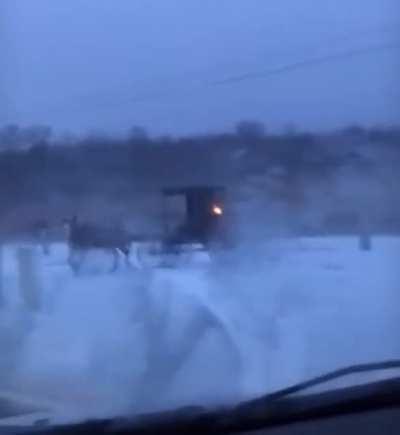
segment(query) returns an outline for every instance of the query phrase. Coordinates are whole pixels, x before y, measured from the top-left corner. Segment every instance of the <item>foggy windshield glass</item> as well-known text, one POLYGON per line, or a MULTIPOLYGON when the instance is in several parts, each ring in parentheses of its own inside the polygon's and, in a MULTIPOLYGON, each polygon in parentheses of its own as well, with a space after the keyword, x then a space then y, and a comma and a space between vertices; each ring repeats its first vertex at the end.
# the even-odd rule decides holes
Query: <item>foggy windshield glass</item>
POLYGON ((399 305, 400 212, 398 196, 400 155, 399 12, 398 0, 277 0, 149 0, 145 1, 68 0, 0 0, 0 198, 0 396, 15 397, 56 413, 80 418, 125 415, 189 405, 213 405, 239 402, 347 365, 399 358, 399 305))

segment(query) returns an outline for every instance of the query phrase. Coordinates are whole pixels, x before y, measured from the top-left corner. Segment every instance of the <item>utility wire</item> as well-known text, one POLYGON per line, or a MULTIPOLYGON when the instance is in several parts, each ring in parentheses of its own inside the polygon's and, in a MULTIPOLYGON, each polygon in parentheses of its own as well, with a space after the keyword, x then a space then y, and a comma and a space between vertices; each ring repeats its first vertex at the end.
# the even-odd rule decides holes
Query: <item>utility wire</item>
POLYGON ((400 41, 392 41, 392 42, 379 45, 371 46, 331 55, 316 57, 284 65, 280 67, 257 71, 229 77, 225 79, 215 81, 210 83, 212 86, 227 85, 255 79, 262 79, 269 76, 287 73, 301 69, 328 63, 336 62, 366 55, 378 52, 386 51, 400 48, 400 41))
MULTIPOLYGON (((264 79, 270 76, 285 74, 293 72, 297 70, 305 69, 320 65, 344 61, 354 58, 370 55, 376 53, 400 49, 400 41, 391 41, 391 42, 379 44, 361 48, 345 51, 340 53, 311 58, 283 65, 279 67, 257 71, 229 77, 222 79, 199 84, 199 86, 188 89, 184 89, 180 88, 175 90, 161 92, 152 94, 132 97, 126 99, 126 104, 134 104, 150 102, 162 101, 166 98, 184 96, 191 94, 202 92, 208 88, 231 85, 242 82, 247 81, 264 79)), ((118 104, 117 102, 112 105, 118 104)))
MULTIPOLYGON (((97 110, 114 108, 124 105, 141 104, 155 102, 162 102, 174 97, 180 97, 198 94, 206 89, 210 89, 215 87, 233 85, 241 82, 264 79, 272 76, 291 73, 298 70, 310 68, 315 66, 345 61, 354 58, 366 56, 377 53, 400 49, 400 41, 394 39, 393 41, 345 51, 339 53, 310 58, 276 67, 232 76, 212 81, 205 82, 201 82, 186 89, 181 86, 179 88, 154 92, 144 93, 108 102, 102 102, 94 103, 97 110)), ((85 102, 80 99, 75 107, 69 110, 79 111, 85 110, 83 106, 85 102)), ((61 111, 53 106, 52 111, 61 111)), ((68 109, 64 107, 63 111, 68 109)))

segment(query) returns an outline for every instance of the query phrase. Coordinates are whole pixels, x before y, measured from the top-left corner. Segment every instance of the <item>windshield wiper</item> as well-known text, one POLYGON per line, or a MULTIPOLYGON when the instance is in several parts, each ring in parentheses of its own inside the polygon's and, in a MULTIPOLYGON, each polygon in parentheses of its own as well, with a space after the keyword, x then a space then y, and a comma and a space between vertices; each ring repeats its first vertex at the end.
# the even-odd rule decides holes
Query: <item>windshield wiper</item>
POLYGON ((363 411, 396 407, 400 407, 400 377, 396 377, 361 385, 331 390, 320 393, 304 394, 307 389, 353 374, 373 372, 379 370, 400 369, 400 360, 393 360, 384 362, 356 365, 333 371, 329 373, 258 398, 244 402, 236 406, 212 410, 208 410, 200 407, 189 407, 170 412, 143 415, 130 419, 112 419, 100 421, 90 421, 79 424, 55 427, 41 428, 40 434, 77 434, 90 433, 95 435, 108 433, 129 434, 220 434, 238 432, 292 423, 301 421, 318 419, 338 415, 355 413, 363 411))
POLYGON ((361 364, 354 365, 339 369, 311 379, 277 391, 275 392, 264 395, 258 399, 254 399, 246 402, 246 406, 256 406, 259 401, 261 402, 277 400, 294 394, 299 393, 311 388, 351 375, 362 373, 385 370, 400 369, 400 360, 391 360, 382 362, 361 364))

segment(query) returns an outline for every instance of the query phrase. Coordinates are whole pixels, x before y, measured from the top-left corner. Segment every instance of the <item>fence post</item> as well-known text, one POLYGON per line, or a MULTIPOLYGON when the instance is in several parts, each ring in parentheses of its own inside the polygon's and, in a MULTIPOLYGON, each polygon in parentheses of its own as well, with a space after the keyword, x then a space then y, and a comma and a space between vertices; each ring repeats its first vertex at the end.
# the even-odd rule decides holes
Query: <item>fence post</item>
POLYGON ((371 226, 365 221, 364 217, 361 222, 359 236, 359 249, 363 251, 370 251, 372 248, 371 226))
POLYGON ((20 294, 25 305, 31 312, 39 311, 41 307, 41 300, 39 280, 35 265, 33 249, 28 247, 19 247, 17 253, 18 275, 20 294))
POLYGON ((41 229, 39 232, 39 241, 44 255, 48 256, 49 254, 50 256, 50 247, 48 230, 46 229, 41 229))
POLYGON ((359 244, 360 250, 365 251, 370 251, 372 248, 371 238, 370 234, 366 233, 361 233, 359 239, 359 244))

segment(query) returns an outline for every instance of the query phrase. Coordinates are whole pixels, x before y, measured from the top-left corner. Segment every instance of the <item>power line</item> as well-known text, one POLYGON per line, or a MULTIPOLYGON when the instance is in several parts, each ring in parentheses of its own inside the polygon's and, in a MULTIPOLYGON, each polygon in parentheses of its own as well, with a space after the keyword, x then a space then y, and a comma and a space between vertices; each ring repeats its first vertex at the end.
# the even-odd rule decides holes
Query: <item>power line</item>
POLYGON ((292 71, 296 70, 328 63, 341 61, 356 57, 364 56, 372 53, 400 48, 400 41, 394 41, 389 43, 357 49, 351 50, 336 54, 312 58, 284 65, 280 67, 270 69, 247 73, 235 76, 229 77, 225 79, 215 81, 210 83, 210 85, 215 86, 238 83, 244 81, 256 79, 262 79, 269 76, 292 72, 292 71))
MULTIPOLYGON (((107 109, 123 105, 148 103, 160 101, 164 101, 169 98, 183 96, 190 94, 195 94, 214 87, 232 85, 242 82, 253 80, 260 80, 271 76, 290 73, 297 70, 305 69, 320 65, 344 61, 353 58, 365 56, 376 53, 398 49, 400 48, 400 41, 390 41, 390 42, 354 49, 339 53, 305 59, 300 61, 289 63, 278 67, 251 72, 233 76, 222 79, 200 83, 197 86, 185 89, 181 86, 176 89, 145 93, 138 95, 108 102, 100 103, 96 104, 96 110, 103 109, 107 109)), ((81 99, 74 111, 86 110, 82 106, 81 99)), ((58 111, 55 107, 53 110, 58 111)))
MULTIPOLYGON (((380 34, 380 36, 384 36, 388 32, 398 28, 397 22, 387 22, 382 25, 371 26, 358 29, 358 31, 346 32, 336 35, 331 35, 327 40, 323 41, 327 45, 340 41, 351 41, 358 37, 373 35, 380 34)), ((138 103, 152 99, 168 92, 164 89, 163 91, 149 91, 136 96, 131 99, 128 97, 123 100, 130 99, 131 102, 138 103)), ((131 85, 112 89, 112 91, 108 92, 108 96, 115 100, 115 94, 125 94, 131 92, 135 85, 131 85)), ((102 94, 92 94, 82 95, 79 97, 81 104, 83 99, 95 99, 99 98, 104 100, 99 104, 107 104, 107 95, 102 90, 102 94)), ((293 56, 293 55, 299 47, 292 47, 288 50, 281 50, 272 52, 273 55, 280 55, 293 56)), ((179 76, 169 77, 168 82, 172 79, 179 81, 186 78, 184 75, 180 74, 179 76)), ((151 81, 165 81, 165 77, 160 76, 151 81)), ((200 82, 193 74, 195 81, 200 82)), ((141 85, 137 84, 140 89, 141 85)), ((309 49, 313 49, 312 45, 309 49)), ((268 51, 264 54, 268 55, 268 51)))
MULTIPOLYGON (((161 92, 146 96, 147 95, 138 96, 127 99, 125 103, 132 104, 144 103, 154 101, 161 101, 169 97, 175 97, 200 92, 205 89, 220 86, 229 85, 251 80, 263 79, 269 76, 284 74, 298 70, 320 65, 343 61, 349 59, 400 48, 400 41, 391 41, 391 42, 355 49, 335 54, 311 58, 296 62, 291 63, 275 68, 247 73, 205 83, 201 84, 195 88, 183 90, 181 88, 174 90, 161 92)), ((119 103, 109 104, 114 105, 119 103)))

